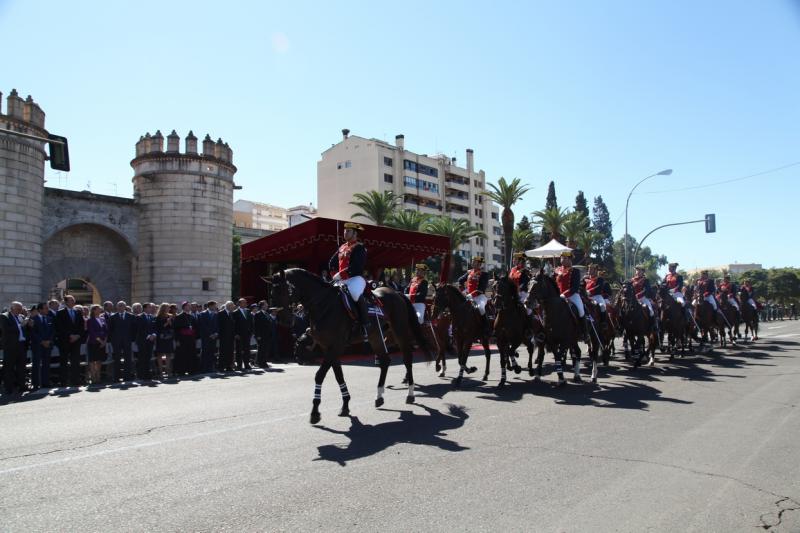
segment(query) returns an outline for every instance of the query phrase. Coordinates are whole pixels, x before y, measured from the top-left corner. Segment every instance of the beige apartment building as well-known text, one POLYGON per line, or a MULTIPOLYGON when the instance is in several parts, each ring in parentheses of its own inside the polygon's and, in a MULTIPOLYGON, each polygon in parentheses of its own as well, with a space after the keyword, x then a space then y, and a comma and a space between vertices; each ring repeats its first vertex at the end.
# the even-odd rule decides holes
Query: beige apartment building
POLYGON ((465 219, 485 232, 489 239, 474 238, 457 252, 466 259, 479 255, 485 256, 487 268, 502 265, 502 229, 500 223, 498 206, 480 193, 485 190, 485 174, 484 170, 474 171, 474 150, 466 149, 466 168, 456 165, 456 159, 442 154, 431 155, 414 153, 405 149, 403 135, 397 135, 394 146, 375 138, 369 139, 352 135, 345 128, 342 140, 323 152, 317 167, 318 216, 349 220, 358 209, 350 204, 354 193, 372 190, 394 192, 401 201, 401 208, 431 215, 441 215, 465 219))
POLYGON ((234 202, 233 214, 235 227, 248 229, 267 230, 272 232, 279 231, 303 222, 317 215, 317 210, 311 205, 302 205, 288 208, 242 199, 234 202))

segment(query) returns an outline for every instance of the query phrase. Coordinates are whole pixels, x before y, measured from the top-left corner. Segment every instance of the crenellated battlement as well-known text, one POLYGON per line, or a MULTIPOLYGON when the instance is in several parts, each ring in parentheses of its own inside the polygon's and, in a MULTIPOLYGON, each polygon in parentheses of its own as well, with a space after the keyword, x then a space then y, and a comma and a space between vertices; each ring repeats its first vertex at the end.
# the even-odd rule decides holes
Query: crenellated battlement
POLYGON ((3 92, 0 92, 0 116, 8 122, 25 123, 28 125, 44 130, 45 126, 45 113, 29 94, 24 100, 20 97, 16 89, 12 89, 11 93, 7 96, 5 108, 3 108, 2 101, 3 92))
POLYGON ((220 138, 215 142, 208 133, 202 141, 202 153, 198 153, 198 140, 191 130, 184 139, 184 152, 180 152, 180 137, 174 129, 166 138, 166 148, 165 144, 165 138, 159 129, 152 135, 148 132, 140 138, 136 144, 136 157, 134 161, 140 158, 149 158, 154 156, 179 157, 189 157, 212 158, 222 163, 226 163, 235 169, 232 164, 232 149, 220 138))

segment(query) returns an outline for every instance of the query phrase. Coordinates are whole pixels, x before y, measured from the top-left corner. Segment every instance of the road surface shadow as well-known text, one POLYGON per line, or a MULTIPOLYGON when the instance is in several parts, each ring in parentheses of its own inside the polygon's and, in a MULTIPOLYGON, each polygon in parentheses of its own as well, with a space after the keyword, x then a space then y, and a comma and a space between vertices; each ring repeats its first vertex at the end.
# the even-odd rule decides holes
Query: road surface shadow
POLYGON ((428 415, 420 415, 410 410, 382 410, 386 412, 398 412, 400 417, 396 420, 373 425, 363 424, 357 416, 351 416, 351 426, 347 431, 338 430, 324 426, 314 426, 321 430, 348 437, 351 441, 346 445, 330 444, 317 447, 319 455, 314 461, 330 461, 345 467, 350 462, 377 454, 397 444, 405 443, 436 447, 446 451, 458 452, 470 449, 444 437, 447 432, 461 428, 469 417, 464 407, 448 404, 448 410, 446 414, 425 405, 416 404, 426 411, 428 415))

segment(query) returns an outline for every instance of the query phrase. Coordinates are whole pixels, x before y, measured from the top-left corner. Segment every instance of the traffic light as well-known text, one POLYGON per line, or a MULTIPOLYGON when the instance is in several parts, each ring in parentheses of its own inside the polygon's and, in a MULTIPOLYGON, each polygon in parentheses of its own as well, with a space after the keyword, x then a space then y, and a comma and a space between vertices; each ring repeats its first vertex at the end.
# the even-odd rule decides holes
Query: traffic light
POLYGON ((715 214, 705 214, 705 233, 713 233, 716 231, 715 220, 715 214))
POLYGON ((48 133, 50 158, 50 166, 52 169, 70 172, 70 167, 67 138, 51 134, 48 133))

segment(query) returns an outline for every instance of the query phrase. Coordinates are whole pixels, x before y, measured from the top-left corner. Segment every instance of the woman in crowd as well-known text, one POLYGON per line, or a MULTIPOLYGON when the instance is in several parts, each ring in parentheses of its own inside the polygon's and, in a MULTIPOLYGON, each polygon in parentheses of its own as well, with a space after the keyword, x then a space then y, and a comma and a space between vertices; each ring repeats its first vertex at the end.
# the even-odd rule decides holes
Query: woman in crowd
POLYGON ((162 303, 159 307, 156 318, 156 342, 155 357, 157 365, 157 374, 162 377, 171 375, 172 358, 174 353, 174 339, 173 316, 170 312, 170 304, 166 303, 162 303))
POLYGON ((101 367, 102 363, 106 358, 106 347, 108 336, 108 327, 105 320, 101 315, 103 310, 100 305, 92 305, 90 311, 90 317, 87 322, 87 331, 88 335, 87 340, 89 367, 89 373, 88 380, 90 384, 95 385, 101 382, 101 367))

